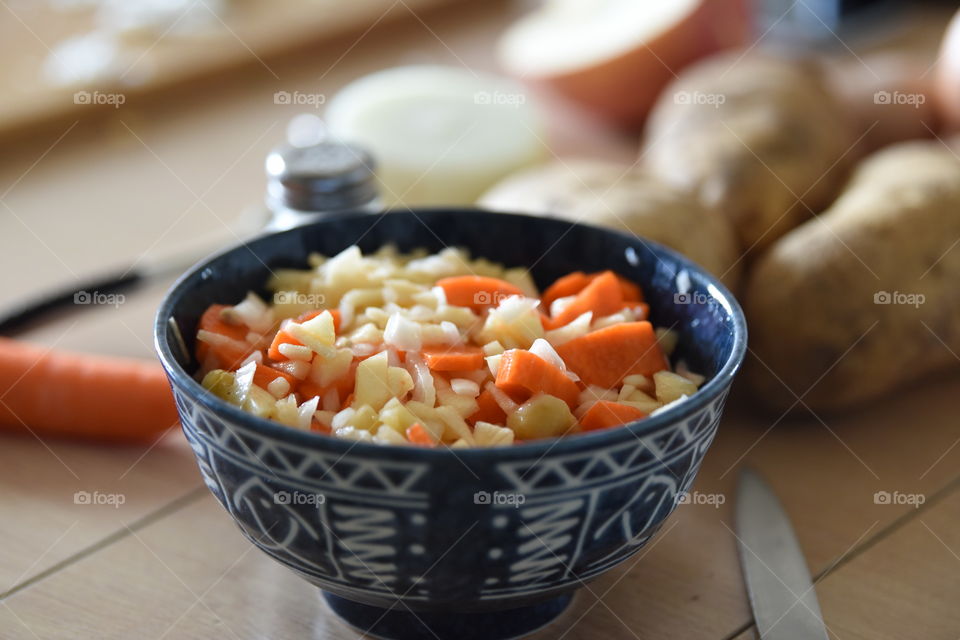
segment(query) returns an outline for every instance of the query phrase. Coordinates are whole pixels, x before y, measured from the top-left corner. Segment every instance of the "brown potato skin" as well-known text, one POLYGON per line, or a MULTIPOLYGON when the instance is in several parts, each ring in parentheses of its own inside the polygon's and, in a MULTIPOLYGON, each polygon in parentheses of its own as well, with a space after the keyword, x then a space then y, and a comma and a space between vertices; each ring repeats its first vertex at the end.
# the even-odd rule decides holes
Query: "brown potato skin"
POLYGON ((744 250, 757 252, 831 202, 842 185, 848 167, 843 157, 852 144, 852 129, 843 110, 825 88, 814 64, 738 52, 714 56, 687 69, 664 91, 649 119, 642 159, 654 174, 697 194, 705 205, 721 212, 732 221, 744 250), (722 104, 708 104, 695 96, 722 96, 722 104))
POLYGON ((606 226, 658 242, 679 251, 721 279, 729 288, 736 290, 740 274, 739 252, 734 232, 725 218, 707 210, 691 195, 667 184, 629 165, 599 160, 569 159, 524 170, 501 181, 480 198, 478 205, 494 210, 554 216, 581 222, 606 226))
POLYGON ((755 265, 748 278, 744 299, 748 320, 752 353, 744 372, 756 402, 780 410, 805 406, 813 411, 846 409, 895 393, 924 374, 960 365, 955 354, 960 351, 960 245, 955 244, 960 235, 960 160, 938 142, 914 141, 888 147, 864 160, 841 197, 827 211, 781 238, 755 265), (875 304, 878 292, 923 295, 922 304, 875 304))
POLYGON ((909 51, 893 51, 870 54, 855 58, 839 60, 825 59, 823 65, 828 83, 846 111, 854 129, 857 155, 862 156, 894 143, 916 139, 932 138, 940 128, 940 119, 936 111, 936 93, 933 75, 929 71, 934 61, 932 57, 909 51))

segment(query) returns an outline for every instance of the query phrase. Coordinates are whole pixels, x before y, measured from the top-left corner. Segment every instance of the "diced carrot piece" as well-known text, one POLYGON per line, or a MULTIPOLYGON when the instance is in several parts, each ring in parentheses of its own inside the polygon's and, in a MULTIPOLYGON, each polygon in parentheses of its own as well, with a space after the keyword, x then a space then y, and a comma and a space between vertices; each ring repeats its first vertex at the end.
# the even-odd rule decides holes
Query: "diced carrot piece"
POLYGON ((268 350, 267 354, 270 359, 277 362, 287 361, 289 358, 280 352, 280 346, 284 344, 289 344, 302 346, 302 343, 281 327, 274 337, 272 342, 268 350))
MULTIPOLYGON (((545 309, 549 309, 552 302, 559 298, 571 296, 578 294, 588 285, 600 276, 608 272, 601 272, 590 274, 586 274, 581 271, 575 271, 556 280, 544 293, 541 299, 545 309)), ((638 285, 623 277, 615 274, 621 289, 623 300, 641 302, 645 300, 642 291, 638 285)))
POLYGON ((593 317, 598 318, 615 313, 622 308, 623 301, 623 293, 616 275, 611 271, 606 271, 596 277, 576 295, 575 299, 560 313, 552 319, 555 326, 562 326, 574 320, 582 314, 588 312, 593 312, 593 317))
POLYGON ((580 419, 580 423, 584 430, 594 430, 617 426, 647 417, 645 413, 634 407, 616 402, 606 401, 596 401, 580 419))
POLYGON ((541 312, 540 315, 541 326, 543 327, 544 331, 549 331, 558 328, 563 325, 558 323, 547 315, 541 312))
POLYGON ((560 398, 573 408, 578 399, 579 388, 566 374, 557 367, 531 352, 518 349, 510 349, 502 355, 496 378, 495 385, 516 400, 523 401, 537 393, 545 393, 560 398))
POLYGON ((557 299, 574 295, 578 293, 590 283, 591 277, 581 271, 575 271, 558 279, 545 290, 541 297, 542 307, 549 311, 551 303, 557 299))
POLYGON ((617 387, 627 375, 638 374, 649 376, 668 367, 668 363, 657 341, 652 325, 646 321, 617 324, 594 331, 557 346, 556 350, 569 369, 578 375, 584 384, 591 384, 610 389, 617 387))
POLYGON ((331 429, 322 423, 314 419, 311 423, 311 431, 327 434, 331 434, 331 429))
POLYGON ((266 389, 268 385, 278 378, 284 378, 290 385, 291 390, 294 390, 299 382, 296 378, 271 366, 261 364, 257 363, 253 380, 254 384, 262 388, 266 389))
POLYGON ((624 300, 631 302, 643 302, 645 298, 639 285, 621 276, 617 275, 618 282, 619 282, 624 300))
POLYGON ((430 435, 420 422, 416 422, 406 429, 407 438, 411 443, 422 446, 434 446, 435 443, 430 435))
POLYGON ((477 398, 478 408, 474 413, 467 418, 468 423, 472 425, 480 421, 496 424, 505 424, 506 414, 497 402, 493 395, 490 391, 485 389, 477 398))
POLYGON ((495 307, 505 298, 512 295, 524 295, 522 291, 514 285, 498 278, 479 276, 456 276, 440 279, 436 284, 444 290, 448 303, 457 306, 468 307, 475 311, 480 312, 489 307, 495 307))
MULTIPOLYGON (((234 370, 255 350, 251 347, 244 348, 239 345, 216 345, 198 340, 196 350, 198 360, 203 363, 213 360, 213 368, 219 368, 229 370, 234 370)), ((250 330, 246 325, 227 323, 222 317, 222 312, 228 305, 216 304, 210 306, 201 317, 198 325, 198 329, 223 336, 237 342, 246 344, 246 337, 250 330)))
POLYGON ((422 349, 422 354, 429 369, 436 371, 472 371, 482 368, 484 364, 484 355, 481 348, 471 345, 463 345, 454 347, 427 347, 422 349))
POLYGON ((341 401, 341 410, 351 406, 353 402, 354 398, 354 393, 350 392, 352 393, 347 394, 345 398, 341 401))

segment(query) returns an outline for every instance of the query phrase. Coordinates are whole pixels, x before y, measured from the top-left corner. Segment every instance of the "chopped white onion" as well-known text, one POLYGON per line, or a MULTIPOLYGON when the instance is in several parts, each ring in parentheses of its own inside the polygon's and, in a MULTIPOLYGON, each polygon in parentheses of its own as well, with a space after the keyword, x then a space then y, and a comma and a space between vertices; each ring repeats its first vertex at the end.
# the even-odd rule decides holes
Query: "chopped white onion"
POLYGON ((450 386, 454 393, 474 398, 478 396, 480 392, 480 389, 478 384, 472 380, 461 378, 455 378, 450 381, 450 386))
POLYGON ((432 375, 421 357, 417 354, 409 354, 407 358, 407 367, 414 381, 414 387, 412 396, 414 400, 421 402, 430 407, 434 407, 436 403, 436 391, 432 375))
POLYGON ((210 346, 226 347, 243 351, 247 350, 250 346, 248 343, 230 338, 221 334, 201 329, 197 333, 197 340, 212 345, 210 346))
POLYGON ((505 393, 495 386, 494 382, 488 382, 484 388, 491 393, 494 399, 503 411, 508 415, 517 409, 519 405, 515 402, 505 393))
POLYGON ((259 364, 263 362, 263 355, 261 351, 254 351, 243 360, 240 366, 246 365, 250 363, 255 363, 259 364))
POLYGON ((654 410, 650 415, 654 416, 664 412, 682 403, 687 400, 689 396, 685 394, 675 400, 660 407, 654 410))
POLYGON ((272 309, 258 296, 250 291, 244 300, 230 308, 230 312, 238 318, 247 326, 251 329, 258 332, 265 332, 272 328, 275 321, 272 309))
POLYGON ((256 370, 256 362, 251 362, 237 369, 235 376, 235 381, 237 392, 237 397, 240 404, 244 403, 249 395, 251 389, 253 385, 253 380, 256 370))
POLYGON ((421 329, 419 324, 410 320, 398 313, 394 313, 389 318, 385 327, 383 337, 385 343, 393 346, 402 351, 418 351, 422 348, 421 329))
POLYGON ((575 300, 576 296, 567 296, 565 297, 557 298, 550 304, 550 317, 556 317, 563 313, 570 304, 575 300))
POLYGON ((285 397, 290 391, 290 384, 284 377, 277 377, 267 385, 267 391, 276 398, 279 399, 285 397))
POLYGON ((563 371, 566 372, 567 368, 563 360, 548 341, 541 338, 537 338, 530 347, 529 351, 534 354, 563 371))
POLYGON ((350 348, 354 356, 361 358, 367 357, 377 352, 377 346, 372 343, 358 343, 351 346, 350 348))
POLYGON ((331 422, 331 426, 334 431, 338 431, 348 426, 349 423, 353 418, 356 412, 356 410, 350 407, 348 407, 334 414, 331 422))
POLYGON ((585 335, 590 331, 593 314, 593 312, 585 312, 569 323, 561 327, 546 332, 545 336, 546 340, 554 346, 558 346, 578 337, 585 335))
POLYGON ((313 417, 318 407, 320 398, 315 396, 301 404, 298 409, 298 427, 304 430, 310 430, 313 417))
POLYGON ((311 363, 299 360, 290 360, 285 362, 276 363, 272 366, 290 375, 299 380, 304 380, 311 370, 311 363))
POLYGON ((278 349, 280 353, 291 360, 309 362, 312 360, 313 352, 310 348, 303 345, 297 345, 290 343, 283 343, 279 345, 278 349))
POLYGON ((495 354, 495 355, 484 357, 491 375, 495 378, 497 377, 501 360, 502 358, 502 354, 495 354))
POLYGON ((447 321, 441 321, 440 326, 443 331, 446 338, 446 344, 455 345, 461 342, 462 339, 459 331, 457 327, 453 322, 447 321))

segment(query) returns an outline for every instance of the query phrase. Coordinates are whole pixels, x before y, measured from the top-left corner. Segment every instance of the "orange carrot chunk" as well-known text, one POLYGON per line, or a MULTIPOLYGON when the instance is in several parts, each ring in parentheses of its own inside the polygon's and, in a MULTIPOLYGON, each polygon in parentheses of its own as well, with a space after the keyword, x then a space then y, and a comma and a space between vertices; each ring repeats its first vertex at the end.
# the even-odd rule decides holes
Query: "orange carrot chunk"
POLYGON ((579 392, 577 385, 560 369, 537 355, 528 351, 517 349, 512 349, 503 353, 494 385, 518 401, 523 401, 537 393, 543 393, 559 397, 572 407, 577 403, 579 392))
POLYGON ((555 328, 553 321, 549 316, 545 314, 541 311, 539 314, 542 328, 546 331, 548 331, 555 328))
POLYGON ((411 443, 423 446, 434 446, 435 443, 430 435, 420 422, 416 422, 406 429, 407 438, 411 443))
POLYGON ((484 355, 481 348, 473 345, 463 345, 454 347, 426 347, 421 350, 427 367, 434 371, 470 371, 478 369, 484 366, 484 355))
POLYGON ((488 390, 483 390, 477 398, 478 408, 474 413, 467 418, 467 422, 472 425, 480 421, 496 424, 505 424, 506 418, 506 414, 497 402, 492 393, 488 390))
MULTIPOLYGON (((547 288, 542 297, 543 307, 548 310, 552 302, 559 298, 571 296, 578 294, 592 282, 607 272, 601 272, 590 274, 586 274, 581 271, 576 271, 560 278, 547 288)), ((643 302, 644 298, 642 291, 638 285, 623 277, 615 274, 620 287, 623 300, 631 302, 643 302)))
POLYGON ((591 430, 602 429, 617 426, 647 417, 645 413, 634 407, 616 402, 606 401, 596 401, 580 419, 580 423, 584 430, 591 430))
POLYGON ((644 297, 641 288, 633 282, 621 276, 617 275, 618 282, 619 282, 624 300, 630 302, 644 302, 644 297))
POLYGON ((281 327, 274 337, 272 342, 267 352, 268 357, 272 360, 278 362, 288 361, 288 358, 280 350, 280 346, 284 344, 289 344, 302 346, 302 343, 281 327))
POLYGON ((575 271, 558 279, 546 289, 542 295, 541 300, 543 308, 549 310, 551 303, 557 299, 570 296, 575 295, 583 289, 591 282, 592 278, 581 271, 575 271))
POLYGON ((600 274, 587 285, 563 311, 553 318, 553 326, 559 327, 571 322, 585 312, 592 312, 595 319, 615 313, 621 309, 624 301, 621 287, 616 275, 611 271, 607 271, 600 274))
POLYGON ((284 378, 290 385, 291 390, 294 390, 299 381, 290 375, 273 367, 257 363, 253 380, 254 384, 262 388, 266 389, 268 385, 278 378, 284 378))
POLYGON ((620 384, 626 375, 637 374, 648 376, 669 366, 657 340, 652 325, 646 321, 617 324, 594 331, 557 346, 556 350, 569 369, 578 375, 585 384, 591 384, 606 388, 613 388, 620 384))
POLYGON ((224 344, 198 341, 196 349, 197 357, 201 364, 206 364, 208 369, 219 368, 229 370, 235 369, 255 350, 245 341, 250 329, 245 325, 228 323, 222 318, 222 313, 229 305, 216 304, 210 306, 201 317, 198 326, 198 330, 206 331, 228 339, 224 344))
POLYGON ((514 285, 498 278, 479 276, 456 276, 440 279, 436 284, 442 288, 450 305, 468 307, 477 312, 480 312, 489 307, 495 307, 505 298, 512 295, 524 295, 522 291, 514 285))
POLYGON ((28 434, 32 432, 41 439, 54 436, 100 440, 119 443, 150 442, 178 422, 172 394, 162 368, 154 362, 98 355, 61 352, 0 337, 0 389, 4 390, 0 409, 0 431, 28 434))

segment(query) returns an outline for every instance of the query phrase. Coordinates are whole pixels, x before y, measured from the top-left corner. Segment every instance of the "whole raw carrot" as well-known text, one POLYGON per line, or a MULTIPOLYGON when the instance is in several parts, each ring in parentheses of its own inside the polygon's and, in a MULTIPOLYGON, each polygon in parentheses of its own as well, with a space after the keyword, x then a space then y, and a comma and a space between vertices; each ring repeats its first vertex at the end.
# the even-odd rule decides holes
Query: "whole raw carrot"
POLYGON ((178 423, 178 419, 171 391, 162 368, 155 362, 98 355, 52 351, 42 347, 0 337, 0 431, 34 434, 42 438, 52 436, 109 441, 120 443, 149 442, 178 423))

